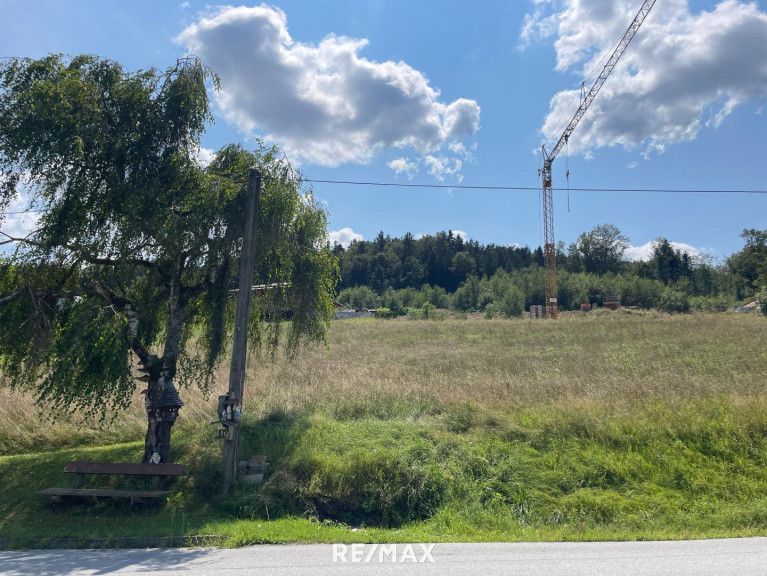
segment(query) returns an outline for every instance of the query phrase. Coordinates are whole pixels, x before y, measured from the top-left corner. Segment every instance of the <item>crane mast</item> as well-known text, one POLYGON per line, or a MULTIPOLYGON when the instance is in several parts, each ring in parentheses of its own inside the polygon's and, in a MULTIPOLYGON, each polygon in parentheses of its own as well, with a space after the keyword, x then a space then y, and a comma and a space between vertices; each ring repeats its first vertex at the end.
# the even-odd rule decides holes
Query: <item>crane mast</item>
POLYGON ((550 153, 542 146, 544 161, 540 174, 542 178, 543 198, 544 242, 544 267, 545 317, 554 319, 558 318, 556 256, 554 236, 552 184, 552 164, 589 107, 599 91, 609 76, 653 6, 656 0, 645 0, 642 6, 589 91, 583 99, 578 109, 550 153))

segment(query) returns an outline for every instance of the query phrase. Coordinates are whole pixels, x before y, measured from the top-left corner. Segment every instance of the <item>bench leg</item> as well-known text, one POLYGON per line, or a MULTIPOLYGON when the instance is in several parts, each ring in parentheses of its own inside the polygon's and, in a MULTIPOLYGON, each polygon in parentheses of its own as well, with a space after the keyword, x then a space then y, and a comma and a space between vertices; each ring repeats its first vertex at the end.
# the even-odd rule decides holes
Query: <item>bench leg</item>
POLYGON ((84 474, 78 474, 80 473, 76 474, 73 481, 72 488, 77 489, 81 489, 84 482, 84 474))

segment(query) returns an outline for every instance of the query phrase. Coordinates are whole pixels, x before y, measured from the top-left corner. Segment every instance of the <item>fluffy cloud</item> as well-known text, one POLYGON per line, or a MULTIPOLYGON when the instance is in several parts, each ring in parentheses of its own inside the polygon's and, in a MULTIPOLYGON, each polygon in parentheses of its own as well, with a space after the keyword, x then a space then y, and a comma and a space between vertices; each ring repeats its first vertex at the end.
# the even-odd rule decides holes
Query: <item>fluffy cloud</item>
POLYGON ((461 172, 465 162, 471 163, 475 161, 473 154, 474 146, 468 149, 462 141, 452 141, 447 148, 447 152, 435 154, 426 154, 417 159, 405 158, 397 158, 391 161, 386 165, 394 171, 396 176, 406 174, 410 180, 423 169, 431 176, 439 182, 444 182, 447 177, 458 183, 464 181, 461 172))
POLYGON ((395 175, 405 174, 410 181, 418 172, 418 164, 405 158, 398 158, 391 161, 387 164, 395 173, 395 175))
POLYGON ((216 153, 215 150, 203 147, 198 147, 195 152, 195 156, 197 161, 200 166, 204 168, 208 166, 215 157, 216 153))
POLYGON ((330 245, 339 244, 345 248, 348 248, 353 241, 359 241, 363 240, 363 236, 353 231, 353 229, 347 227, 337 231, 332 231, 328 233, 330 245))
MULTIPOLYGON (((767 97, 767 13, 760 10, 757 4, 734 0, 723 0, 712 11, 690 12, 687 0, 664 0, 654 8, 569 141, 570 152, 583 153, 599 147, 620 145, 628 149, 641 149, 646 156, 663 152, 669 144, 693 140, 702 128, 717 128, 739 104, 767 97)), ((574 72, 585 77, 591 72, 587 89, 604 66, 603 58, 610 53, 637 12, 638 3, 632 0, 535 0, 536 8, 526 19, 520 37, 523 48, 533 41, 556 35, 557 70, 574 72)), ((551 100, 549 113, 541 130, 544 135, 558 137, 579 104, 579 89, 558 92, 551 100)))
POLYGON ((429 174, 439 181, 444 181, 445 177, 452 176, 456 177, 459 183, 464 179, 460 173, 463 165, 462 160, 455 158, 449 158, 443 155, 433 156, 435 155, 426 155, 423 160, 429 174))
POLYGON ((256 7, 226 7, 202 17, 178 36, 176 41, 198 56, 221 76, 222 89, 216 96, 218 105, 228 120, 234 123, 247 135, 261 134, 268 140, 279 142, 294 159, 327 166, 368 162, 384 149, 409 147, 421 154, 433 154, 455 141, 473 138, 479 128, 480 108, 474 100, 461 98, 449 103, 441 101, 439 90, 431 86, 423 73, 402 62, 378 62, 359 56, 368 40, 329 35, 317 45, 295 41, 289 34, 285 12, 262 4, 256 7))
MULTIPOLYGON (((623 259, 631 261, 649 261, 652 257, 652 253, 655 245, 655 241, 651 241, 639 246, 629 246, 623 254, 623 259)), ((675 242, 671 241, 670 244, 675 251, 677 250, 683 253, 687 253, 691 256, 701 256, 705 252, 699 248, 693 246, 685 243, 675 242)))

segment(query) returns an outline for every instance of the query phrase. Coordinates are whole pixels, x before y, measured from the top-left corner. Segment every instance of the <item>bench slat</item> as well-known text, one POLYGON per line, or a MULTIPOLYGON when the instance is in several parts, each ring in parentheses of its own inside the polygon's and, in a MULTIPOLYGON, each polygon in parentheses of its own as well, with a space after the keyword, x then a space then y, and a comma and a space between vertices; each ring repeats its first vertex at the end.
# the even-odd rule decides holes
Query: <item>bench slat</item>
POLYGON ((105 474, 124 475, 147 476, 182 476, 184 473, 184 464, 167 464, 121 463, 99 462, 73 461, 66 464, 63 471, 68 472, 82 474, 105 474))
POLYGON ((129 490, 103 489, 86 489, 64 488, 50 488, 36 492, 39 494, 51 496, 93 496, 116 497, 143 498, 159 498, 169 495, 171 491, 151 491, 129 490))

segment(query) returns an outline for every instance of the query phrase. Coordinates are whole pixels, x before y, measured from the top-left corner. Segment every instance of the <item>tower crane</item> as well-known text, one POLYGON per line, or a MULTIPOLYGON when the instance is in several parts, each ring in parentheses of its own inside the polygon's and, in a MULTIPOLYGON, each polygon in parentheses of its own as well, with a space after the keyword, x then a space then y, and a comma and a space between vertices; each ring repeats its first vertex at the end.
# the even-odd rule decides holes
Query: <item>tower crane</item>
POLYGON ((544 227, 544 264, 545 318, 554 319, 558 318, 556 255, 554 239, 553 215, 552 180, 552 164, 561 150, 565 145, 602 86, 609 76, 653 6, 656 0, 645 0, 642 6, 589 91, 583 98, 579 107, 550 153, 542 145, 543 167, 539 170, 539 174, 542 178, 544 227))

